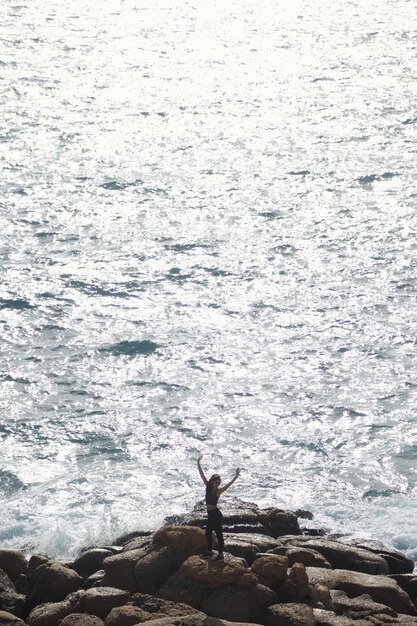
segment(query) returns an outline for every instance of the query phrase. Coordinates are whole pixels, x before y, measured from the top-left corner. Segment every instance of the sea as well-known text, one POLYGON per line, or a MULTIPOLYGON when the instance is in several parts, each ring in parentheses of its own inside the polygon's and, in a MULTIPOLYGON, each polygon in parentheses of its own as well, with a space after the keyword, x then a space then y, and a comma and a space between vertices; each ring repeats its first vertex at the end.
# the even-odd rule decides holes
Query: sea
POLYGON ((196 462, 201 453, 205 473, 219 472, 226 483, 240 466, 242 474, 226 494, 266 507, 311 510, 315 519, 301 523, 340 537, 380 541, 417 561, 417 218, 417 40, 415 0, 99 0, 0 0, 0 545, 70 560, 84 545, 105 545, 124 533, 156 529, 167 516, 190 510, 204 493, 196 462))

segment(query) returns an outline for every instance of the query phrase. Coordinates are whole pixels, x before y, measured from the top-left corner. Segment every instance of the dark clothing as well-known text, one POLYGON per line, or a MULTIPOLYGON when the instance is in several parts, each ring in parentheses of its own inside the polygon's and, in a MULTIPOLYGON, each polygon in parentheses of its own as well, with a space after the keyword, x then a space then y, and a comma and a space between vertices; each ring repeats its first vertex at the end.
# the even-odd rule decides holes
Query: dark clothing
POLYGON ((216 534, 218 546, 218 552, 223 553, 224 544, 222 524, 223 516, 219 508, 214 509, 207 511, 207 518, 206 535, 208 551, 210 552, 212 549, 212 532, 214 531, 216 534))
POLYGON ((207 505, 217 505, 218 499, 219 499, 216 493, 210 493, 206 490, 205 500, 207 505))

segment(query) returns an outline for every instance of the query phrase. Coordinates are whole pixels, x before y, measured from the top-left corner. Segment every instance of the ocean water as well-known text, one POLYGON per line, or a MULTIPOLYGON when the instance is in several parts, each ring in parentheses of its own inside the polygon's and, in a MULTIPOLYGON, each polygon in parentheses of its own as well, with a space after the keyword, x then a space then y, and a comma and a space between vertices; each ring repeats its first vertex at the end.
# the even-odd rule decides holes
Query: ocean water
POLYGON ((234 1, 103 0, 100 4, 78 0, 2 0, 0 7, 0 276, 0 545, 42 551, 66 559, 83 546, 107 541, 124 532, 157 527, 166 516, 190 509, 203 493, 195 462, 201 452, 206 472, 219 471, 225 480, 240 466, 243 473, 229 493, 264 506, 311 509, 315 526, 330 532, 380 540, 417 560, 417 425, 416 284, 417 38, 414 0, 296 0, 234 1))

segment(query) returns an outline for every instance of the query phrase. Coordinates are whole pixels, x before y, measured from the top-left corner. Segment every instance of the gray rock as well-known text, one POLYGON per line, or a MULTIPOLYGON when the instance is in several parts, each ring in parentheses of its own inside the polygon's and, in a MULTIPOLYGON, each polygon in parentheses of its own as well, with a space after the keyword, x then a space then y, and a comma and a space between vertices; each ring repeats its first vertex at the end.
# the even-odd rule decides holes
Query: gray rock
POLYGON ((253 595, 245 589, 239 588, 232 586, 228 586, 213 591, 202 601, 201 610, 213 617, 241 622, 259 622, 264 612, 265 608, 260 606, 253 595))
POLYGON ((0 569, 0 593, 15 593, 16 591, 15 586, 10 578, 4 571, 0 569))
POLYGON ((389 548, 379 541, 367 539, 349 538, 343 538, 343 542, 357 547, 365 549, 382 557, 387 562, 390 574, 401 574, 412 573, 414 569, 414 562, 402 553, 392 548, 389 548))
POLYGON ((56 561, 49 561, 35 568, 29 579, 30 585, 27 601, 28 610, 31 610, 35 606, 47 602, 58 602, 66 598, 67 595, 77 590, 81 586, 82 580, 80 576, 73 570, 56 561))
POLYGON ((1 611, 0 609, 0 626, 25 626, 25 623, 21 619, 10 613, 6 611, 1 611))
POLYGON ((91 549, 84 552, 75 560, 72 566, 75 571, 83 578, 87 578, 102 568, 102 565, 105 558, 112 556, 114 554, 111 550, 95 548, 96 549, 91 549))
POLYGON ((130 598, 130 593, 127 591, 110 587, 97 587, 82 592, 75 606, 75 612, 89 613, 98 617, 104 619, 113 608, 121 606, 127 603, 130 598))
POLYGON ((250 565, 254 562, 258 555, 272 550, 282 545, 279 540, 273 538, 265 535, 250 533, 245 533, 233 534, 225 533, 225 545, 228 552, 235 556, 243 558, 250 565))
MULTIPOLYGON (((248 531, 254 534, 263 534, 275 537, 286 534, 302 535, 302 532, 298 524, 298 519, 296 514, 291 512, 273 508, 262 510, 256 504, 243 501, 237 498, 226 498, 221 503, 221 508, 223 515, 223 525, 226 530, 236 532, 242 529, 246 534, 248 531)), ((206 523, 206 507, 204 501, 199 501, 193 509, 190 513, 168 517, 165 521, 166 525, 191 525, 204 527, 206 523)))
POLYGON ((395 617, 397 616, 397 612, 384 604, 373 601, 369 594, 364 594, 351 598, 343 591, 339 590, 331 590, 330 593, 332 601, 333 611, 338 614, 348 614, 356 619, 360 617, 364 617, 371 615, 383 614, 395 617))
POLYGON ((314 585, 322 584, 332 589, 338 589, 344 591, 351 597, 355 597, 365 594, 369 594, 374 602, 378 602, 392 608, 395 612, 411 615, 415 615, 415 608, 409 597, 399 586, 396 582, 387 576, 374 576, 367 574, 340 569, 334 570, 319 568, 307 567, 307 574, 310 582, 314 585))
POLYGON ((344 569, 371 574, 388 574, 388 565, 384 558, 372 552, 360 548, 324 538, 301 538, 295 537, 290 540, 285 539, 286 545, 298 546, 314 550, 322 555, 330 564, 335 569, 344 569))
POLYGON ((330 611, 315 608, 313 609, 314 623, 315 626, 371 626, 371 623, 367 620, 360 619, 353 621, 351 617, 341 616, 337 615, 330 611))
POLYGON ((2 610, 13 614, 20 618, 23 618, 25 614, 26 601, 26 597, 20 594, 4 592, 0 594, 0 610, 2 610))
POLYGON ((265 624, 267 626, 313 626, 314 622, 313 613, 313 609, 305 604, 289 603, 291 604, 276 604, 268 608, 266 613, 265 624))
POLYGON ((17 579, 19 575, 27 573, 28 565, 26 558, 22 552, 17 550, 5 549, 0 549, 0 569, 4 571, 10 578, 13 582, 17 579))
POLYGON ((415 604, 417 601, 417 574, 397 574, 395 575, 391 575, 390 578, 394 579, 399 585, 409 596, 415 604))
POLYGON ((59 626, 103 626, 104 622, 96 616, 90 615, 83 613, 72 613, 67 616, 60 622, 59 626))

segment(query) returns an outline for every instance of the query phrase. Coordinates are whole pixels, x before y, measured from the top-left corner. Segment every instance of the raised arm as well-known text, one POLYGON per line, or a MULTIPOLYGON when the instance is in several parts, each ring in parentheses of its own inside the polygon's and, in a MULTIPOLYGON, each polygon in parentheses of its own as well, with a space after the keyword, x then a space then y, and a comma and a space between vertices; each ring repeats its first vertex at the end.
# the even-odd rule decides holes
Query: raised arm
POLYGON ((239 477, 240 473, 240 468, 237 468, 235 474, 235 476, 226 484, 222 487, 217 490, 218 494, 220 494, 227 490, 236 480, 239 477))
POLYGON ((197 465, 199 473, 205 485, 209 484, 208 483, 208 481, 202 469, 200 461, 201 461, 203 455, 200 455, 200 456, 197 461, 197 465))

